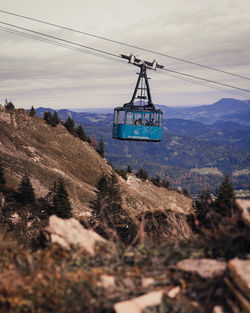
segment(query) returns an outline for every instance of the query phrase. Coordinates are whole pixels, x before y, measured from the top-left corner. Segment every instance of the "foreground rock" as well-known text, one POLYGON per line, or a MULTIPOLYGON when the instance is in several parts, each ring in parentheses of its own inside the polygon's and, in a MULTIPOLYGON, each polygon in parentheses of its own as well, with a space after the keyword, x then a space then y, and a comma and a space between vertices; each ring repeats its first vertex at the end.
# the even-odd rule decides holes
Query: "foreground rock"
POLYGON ((240 209, 241 210, 241 214, 243 222, 250 228, 250 200, 246 200, 238 199, 236 202, 240 209))
POLYGON ((116 313, 142 313, 145 308, 149 306, 156 306, 161 304, 162 298, 164 292, 165 291, 161 290, 159 291, 155 291, 151 292, 139 297, 129 300, 120 302, 115 304, 114 307, 116 313))
POLYGON ((226 269, 226 262, 222 262, 212 259, 208 259, 204 258, 202 259, 186 259, 178 262, 176 266, 177 266, 177 268, 186 272, 189 272, 196 273, 201 277, 207 279, 209 279, 219 277, 223 275, 226 269))
POLYGON ((70 245, 78 245, 82 247, 92 255, 95 256, 95 250, 94 250, 96 242, 106 242, 106 240, 99 235, 93 231, 85 229, 80 223, 79 221, 73 218, 67 219, 62 219, 52 214, 49 219, 49 224, 47 228, 46 226, 45 233, 46 237, 52 241, 50 242, 57 243, 66 248, 70 248, 70 245))
POLYGON ((225 278, 225 281, 230 291, 232 292, 239 303, 244 310, 244 312, 250 313, 250 260, 241 260, 237 258, 235 258, 228 263, 229 274, 229 278, 225 278))

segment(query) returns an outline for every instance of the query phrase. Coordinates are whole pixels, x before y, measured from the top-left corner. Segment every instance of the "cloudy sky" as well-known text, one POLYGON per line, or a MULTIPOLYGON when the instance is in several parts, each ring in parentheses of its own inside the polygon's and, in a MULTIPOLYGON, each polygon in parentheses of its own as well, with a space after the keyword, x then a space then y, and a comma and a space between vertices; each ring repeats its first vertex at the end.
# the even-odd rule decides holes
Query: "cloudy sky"
MULTIPOLYGON (((185 59, 245 76, 250 78, 250 0, 154 0, 121 1, 117 0, 52 0, 35 1, 31 0, 0 0, 0 9, 80 30, 185 59)), ((113 107, 122 105, 130 100, 137 77, 137 68, 128 64, 124 64, 85 54, 13 34, 0 30, 0 103, 4 103, 6 97, 18 107, 28 108, 32 105, 36 107, 68 108, 113 107)), ((8 15, 0 12, 0 21, 16 25, 99 49, 105 50, 118 55, 122 53, 129 54, 133 52, 141 58, 147 60, 152 60, 156 57, 159 63, 164 64, 166 68, 249 89, 249 81, 191 65, 186 63, 108 42, 8 15)), ((243 97, 177 79, 153 71, 149 72, 153 103, 174 106, 196 105, 213 103, 221 98, 230 97, 241 99, 250 98, 250 94, 243 97)), ((0 27, 9 27, 1 23, 0 27)))

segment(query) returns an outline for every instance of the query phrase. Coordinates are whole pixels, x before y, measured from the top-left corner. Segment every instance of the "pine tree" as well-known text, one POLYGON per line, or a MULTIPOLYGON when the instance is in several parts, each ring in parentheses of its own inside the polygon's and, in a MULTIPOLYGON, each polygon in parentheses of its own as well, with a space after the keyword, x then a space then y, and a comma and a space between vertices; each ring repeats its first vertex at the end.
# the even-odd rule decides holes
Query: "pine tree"
POLYGON ((36 112, 33 106, 32 105, 29 115, 30 113, 31 118, 32 117, 37 114, 36 113, 36 112))
POLYGON ((106 224, 110 228, 115 230, 119 237, 123 242, 128 243, 135 237, 136 227, 132 220, 129 216, 127 212, 122 206, 122 201, 120 189, 116 175, 112 173, 111 177, 108 177, 103 174, 97 185, 97 198, 91 205, 92 210, 92 214, 100 224, 106 224))
POLYGON ((4 189, 6 182, 4 175, 4 171, 3 166, 0 160, 0 191, 4 189))
POLYGON ((225 175, 224 179, 221 185, 217 191, 216 192, 216 196, 217 198, 215 202, 216 211, 221 215, 224 216, 231 216, 233 209, 234 211, 235 205, 235 195, 233 186, 230 181, 229 175, 225 175))
POLYGON ((57 111, 54 111, 53 115, 51 117, 51 124, 54 128, 55 127, 60 123, 60 119, 58 115, 57 111))
POLYGON ((212 208, 212 201, 211 194, 209 190, 205 189, 200 193, 195 201, 194 200, 193 207, 198 220, 200 228, 201 227, 208 227, 210 222, 208 218, 208 214, 209 212, 212 208))
POLYGON ((88 139, 86 134, 82 126, 83 125, 79 125, 76 129, 76 132, 77 136, 81 139, 79 140, 85 141, 89 140, 88 139))
POLYGON ((148 175, 146 171, 147 170, 141 169, 136 172, 136 176, 144 181, 148 179, 148 175))
POLYGON ((35 200, 35 196, 33 187, 27 174, 26 173, 22 179, 22 180, 18 189, 18 198, 23 205, 30 204, 34 204, 35 200))
POLYGON ((95 218, 100 219, 102 218, 102 213, 104 206, 105 208, 107 197, 108 179, 103 173, 102 175, 96 186, 97 190, 97 199, 92 202, 91 205, 92 210, 92 214, 95 218))
POLYGON ((161 185, 161 180, 159 175, 157 175, 156 178, 152 178, 151 180, 154 185, 158 187, 162 186, 161 185))
POLYGON ((52 117, 52 115, 50 111, 46 111, 48 112, 44 112, 44 119, 47 123, 51 125, 52 117))
POLYGON ((7 98, 6 100, 5 98, 5 108, 9 110, 11 110, 15 109, 14 104, 10 101, 8 102, 7 98))
POLYGON ((73 119, 74 118, 68 117, 65 123, 64 124, 65 128, 73 135, 77 134, 76 133, 75 127, 75 123, 73 119))
POLYGON ((132 168, 130 164, 128 164, 127 169, 127 173, 132 173, 132 168))
POLYGON ((54 182, 53 199, 53 214, 54 214, 61 218, 70 218, 72 215, 71 211, 72 209, 71 205, 67 191, 65 187, 65 184, 63 179, 59 179, 58 183, 54 182))
POLYGON ((104 144, 102 139, 100 139, 99 147, 98 151, 101 157, 104 158, 105 156, 105 151, 104 144))
POLYGON ((93 133, 90 140, 90 144, 96 151, 97 149, 97 142, 94 134, 93 133))

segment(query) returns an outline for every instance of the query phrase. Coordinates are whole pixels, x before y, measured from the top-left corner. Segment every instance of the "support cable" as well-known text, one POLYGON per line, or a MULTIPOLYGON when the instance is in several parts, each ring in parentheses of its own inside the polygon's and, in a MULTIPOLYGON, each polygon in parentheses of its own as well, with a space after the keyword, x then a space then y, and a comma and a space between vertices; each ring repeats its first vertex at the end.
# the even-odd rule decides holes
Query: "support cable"
POLYGON ((19 14, 3 10, 0 10, 0 12, 6 14, 14 16, 33 21, 59 28, 88 36, 99 39, 114 43, 135 49, 151 53, 176 60, 204 68, 219 72, 244 79, 250 80, 250 78, 242 75, 237 74, 206 65, 188 60, 186 59, 180 58, 163 53, 137 46, 126 43, 108 38, 101 36, 100 36, 86 32, 81 31, 68 27, 63 26, 58 24, 47 22, 40 19, 37 19, 26 16, 19 14))
MULTIPOLYGON (((76 51, 90 55, 96 56, 101 58, 119 63, 128 64, 127 62, 123 62, 121 58, 117 59, 110 56, 105 55, 92 51, 86 50, 72 46, 69 45, 64 43, 57 42, 57 41, 29 34, 0 26, 0 30, 10 33, 37 40, 43 42, 52 44, 58 46, 62 47, 76 51)), ((226 89, 224 89, 207 84, 195 81, 190 79, 184 78, 182 78, 176 75, 165 72, 158 71, 157 73, 158 73, 178 79, 196 84, 204 86, 233 94, 246 98, 247 96, 241 93, 234 91, 226 89)), ((79 45, 75 43, 74 43, 74 45, 79 45)), ((178 71, 177 74, 179 74, 178 71)))

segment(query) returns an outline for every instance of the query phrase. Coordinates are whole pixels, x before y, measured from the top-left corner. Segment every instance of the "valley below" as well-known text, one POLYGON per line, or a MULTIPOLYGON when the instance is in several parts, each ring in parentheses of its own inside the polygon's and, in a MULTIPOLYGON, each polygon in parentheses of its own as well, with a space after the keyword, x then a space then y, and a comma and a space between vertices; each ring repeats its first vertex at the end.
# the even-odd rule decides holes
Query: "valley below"
MULTIPOLYGON (((227 173, 232 176, 232 181, 236 190, 249 190, 249 182, 250 154, 249 150, 250 142, 250 101, 243 101, 232 99, 223 99, 214 104, 196 107, 174 108, 159 105, 164 114, 162 142, 158 143, 119 141, 112 138, 113 115, 109 113, 96 113, 77 112, 66 110, 58 110, 59 117, 65 121, 69 116, 73 118, 76 124, 81 124, 90 138, 93 133, 98 141, 102 138, 104 142, 107 160, 116 168, 126 169, 129 163, 135 172, 141 168, 146 169, 150 177, 160 176, 161 178, 169 181, 173 187, 180 187, 187 190, 193 194, 196 194, 206 187, 214 192, 221 182, 223 175, 227 173)), ((36 113, 42 117, 47 108, 39 108, 36 113)))

